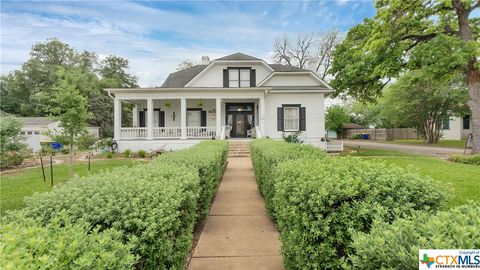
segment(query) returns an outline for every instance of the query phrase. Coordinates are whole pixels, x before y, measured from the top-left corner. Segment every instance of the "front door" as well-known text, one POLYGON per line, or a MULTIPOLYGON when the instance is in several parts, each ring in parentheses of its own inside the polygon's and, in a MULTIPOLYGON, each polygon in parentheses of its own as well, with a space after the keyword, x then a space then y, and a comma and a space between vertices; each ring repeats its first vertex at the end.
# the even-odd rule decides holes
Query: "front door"
POLYGON ((247 135, 247 113, 243 112, 232 113, 233 118, 233 122, 231 136, 234 137, 246 137, 247 135))
POLYGON ((232 130, 230 134, 231 138, 243 138, 247 137, 247 133, 249 129, 253 128, 254 124, 254 103, 226 103, 226 124, 232 127, 232 130))

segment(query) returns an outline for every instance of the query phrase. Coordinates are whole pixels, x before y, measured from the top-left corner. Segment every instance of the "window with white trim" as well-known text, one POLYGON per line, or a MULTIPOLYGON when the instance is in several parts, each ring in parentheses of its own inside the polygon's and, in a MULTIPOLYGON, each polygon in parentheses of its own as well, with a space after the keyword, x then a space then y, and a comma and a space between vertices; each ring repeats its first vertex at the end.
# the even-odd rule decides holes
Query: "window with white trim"
POLYGON ((250 69, 233 68, 229 68, 231 69, 228 69, 229 81, 229 87, 250 87, 250 69))
POLYGON ((299 107, 284 107, 284 131, 299 131, 299 122, 300 118, 299 113, 299 107))

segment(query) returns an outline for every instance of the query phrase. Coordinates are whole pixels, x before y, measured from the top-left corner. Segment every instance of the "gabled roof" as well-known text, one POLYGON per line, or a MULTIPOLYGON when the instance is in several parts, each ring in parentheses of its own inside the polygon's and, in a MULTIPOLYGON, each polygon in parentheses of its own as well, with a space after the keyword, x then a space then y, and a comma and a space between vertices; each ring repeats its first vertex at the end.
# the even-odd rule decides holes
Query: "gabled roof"
MULTIPOLYGON (((165 81, 162 86, 162 88, 183 88, 198 75, 210 65, 195 65, 195 66, 182 70, 175 72, 170 74, 165 81)), ((289 65, 277 64, 267 64, 261 59, 248 55, 239 52, 229 55, 213 60, 210 66, 213 62, 220 61, 259 61, 263 62, 266 66, 271 68, 275 72, 310 72, 309 70, 289 65)))
POLYGON ((269 64, 270 67, 274 69, 274 71, 279 72, 307 72, 310 70, 308 70, 294 66, 289 65, 277 64, 269 64))
POLYGON ((253 60, 258 61, 262 61, 261 59, 248 55, 239 52, 226 56, 216 59, 214 61, 218 60, 231 61, 246 61, 250 60, 251 61, 253 60))
POLYGON ((45 126, 51 123, 57 121, 53 119, 48 117, 18 117, 18 119, 22 121, 24 125, 32 125, 45 126))
POLYGON ((197 75, 204 69, 208 66, 206 65, 194 65, 196 66, 172 73, 168 76, 166 80, 163 84, 162 87, 171 88, 179 88, 183 87, 197 75))

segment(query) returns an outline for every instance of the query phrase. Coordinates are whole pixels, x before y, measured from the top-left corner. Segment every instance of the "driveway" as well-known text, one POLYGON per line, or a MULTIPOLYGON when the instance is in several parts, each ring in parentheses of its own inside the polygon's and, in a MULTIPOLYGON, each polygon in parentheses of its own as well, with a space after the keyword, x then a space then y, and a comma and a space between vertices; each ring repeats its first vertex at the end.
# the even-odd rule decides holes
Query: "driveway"
POLYGON ((373 141, 351 140, 344 140, 344 146, 365 148, 367 149, 390 150, 399 151, 409 153, 424 155, 442 158, 447 158, 453 154, 463 154, 463 149, 436 147, 425 146, 409 145, 394 144, 384 143, 373 141))

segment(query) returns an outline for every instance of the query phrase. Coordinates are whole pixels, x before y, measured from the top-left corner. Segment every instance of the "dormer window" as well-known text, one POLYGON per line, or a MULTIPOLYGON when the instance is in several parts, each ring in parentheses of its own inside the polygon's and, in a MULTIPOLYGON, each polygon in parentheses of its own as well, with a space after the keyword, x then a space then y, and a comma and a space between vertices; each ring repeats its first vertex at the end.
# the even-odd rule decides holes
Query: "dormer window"
POLYGON ((250 75, 251 71, 250 68, 230 68, 228 69, 229 83, 229 87, 250 87, 251 82, 250 81, 250 75))

